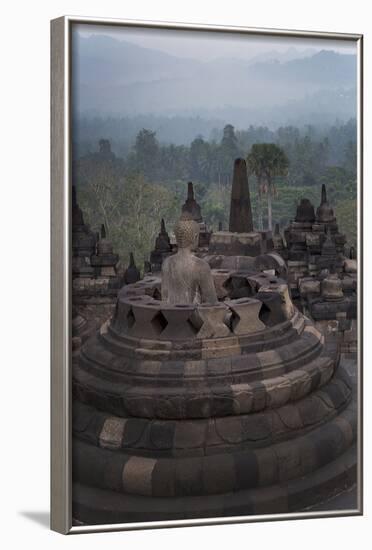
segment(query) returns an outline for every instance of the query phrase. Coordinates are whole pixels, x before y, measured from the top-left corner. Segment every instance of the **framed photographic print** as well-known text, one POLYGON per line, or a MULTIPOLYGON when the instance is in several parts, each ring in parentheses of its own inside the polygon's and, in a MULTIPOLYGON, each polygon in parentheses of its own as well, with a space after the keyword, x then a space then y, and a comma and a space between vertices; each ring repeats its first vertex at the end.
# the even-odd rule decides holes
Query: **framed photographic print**
POLYGON ((62 533, 359 514, 362 510, 362 344, 361 339, 362 35, 62 17, 52 23, 52 529, 62 533))

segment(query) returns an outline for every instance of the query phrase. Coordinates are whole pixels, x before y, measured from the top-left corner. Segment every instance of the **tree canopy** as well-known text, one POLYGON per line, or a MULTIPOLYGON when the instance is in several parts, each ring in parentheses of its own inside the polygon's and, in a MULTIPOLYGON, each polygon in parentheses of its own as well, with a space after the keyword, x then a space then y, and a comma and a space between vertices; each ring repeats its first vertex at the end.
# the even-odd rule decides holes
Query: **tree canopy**
POLYGON ((289 161, 284 151, 274 143, 260 143, 258 144, 253 144, 250 152, 247 157, 247 161, 248 171, 256 176, 259 186, 259 194, 267 194, 268 202, 268 229, 272 230, 272 195, 276 192, 275 188, 274 177, 283 176, 287 174, 289 166, 289 161))
POLYGON ((220 222, 224 228, 228 227, 230 188, 234 161, 237 156, 251 158, 248 162, 251 200, 255 227, 260 230, 269 225, 269 209, 263 205, 261 194, 262 186, 268 186, 265 169, 272 175, 271 184, 275 200, 271 204, 272 220, 285 227, 294 216, 296 204, 301 197, 308 197, 316 207, 319 203, 321 183, 326 183, 329 199, 339 218, 340 229, 345 232, 350 243, 356 240, 356 134, 354 121, 324 129, 317 127, 298 128, 293 126, 281 127, 274 131, 264 127, 251 126, 245 130, 237 130, 230 124, 220 130, 216 129, 210 140, 197 133, 189 145, 178 145, 160 142, 154 129, 144 127, 138 131, 129 149, 124 154, 118 146, 119 133, 115 133, 120 126, 117 120, 112 128, 107 121, 106 131, 83 153, 74 147, 72 179, 77 189, 78 199, 87 221, 97 232, 103 222, 124 264, 128 261, 130 251, 136 252, 136 262, 141 265, 144 258, 152 248, 160 226, 160 218, 165 218, 167 229, 171 231, 186 197, 187 181, 193 181, 196 198, 201 206, 204 220, 211 229, 217 230, 220 222), (282 155, 274 153, 279 147, 289 162, 289 173, 282 155), (266 162, 262 168, 262 158, 266 162))

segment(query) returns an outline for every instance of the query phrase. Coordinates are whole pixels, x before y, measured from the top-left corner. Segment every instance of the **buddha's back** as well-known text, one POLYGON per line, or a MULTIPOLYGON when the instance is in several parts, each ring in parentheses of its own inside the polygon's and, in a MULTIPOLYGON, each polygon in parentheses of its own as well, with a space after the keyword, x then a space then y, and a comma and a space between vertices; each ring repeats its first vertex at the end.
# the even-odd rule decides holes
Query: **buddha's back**
POLYGON ((178 247, 178 252, 174 255, 167 258, 164 262, 162 268, 162 300, 172 304, 188 304, 205 302, 212 303, 217 303, 217 298, 210 267, 208 263, 204 260, 195 256, 192 251, 198 241, 199 229, 199 225, 193 220, 187 218, 187 214, 183 214, 176 226, 175 231, 178 247))

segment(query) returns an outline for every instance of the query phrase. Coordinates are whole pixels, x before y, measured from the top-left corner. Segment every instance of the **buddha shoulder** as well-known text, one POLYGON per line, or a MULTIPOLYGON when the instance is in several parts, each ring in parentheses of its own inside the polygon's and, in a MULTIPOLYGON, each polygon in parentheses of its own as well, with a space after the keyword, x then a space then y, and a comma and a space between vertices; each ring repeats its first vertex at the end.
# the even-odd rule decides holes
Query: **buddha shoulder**
POLYGON ((193 256, 193 262, 195 267, 199 272, 204 273, 210 273, 211 271, 211 269, 208 263, 203 259, 196 256, 193 256))

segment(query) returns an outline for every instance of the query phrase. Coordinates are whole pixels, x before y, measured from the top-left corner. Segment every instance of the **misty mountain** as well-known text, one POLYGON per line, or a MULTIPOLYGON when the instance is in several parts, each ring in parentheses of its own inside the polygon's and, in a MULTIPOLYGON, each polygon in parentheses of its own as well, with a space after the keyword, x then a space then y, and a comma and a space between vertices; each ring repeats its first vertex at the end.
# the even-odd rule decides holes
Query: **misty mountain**
POLYGON ((268 61, 280 61, 281 63, 293 60, 298 58, 302 58, 309 57, 317 53, 319 51, 315 48, 311 48, 299 49, 293 46, 287 49, 287 50, 280 52, 276 50, 272 50, 263 52, 252 57, 249 61, 251 64, 254 63, 268 61))
POLYGON ((107 36, 95 35, 85 39, 77 34, 73 36, 73 50, 75 54, 73 61, 73 73, 79 84, 83 85, 104 87, 109 84, 113 87, 137 83, 144 83, 163 79, 176 78, 182 78, 186 76, 192 76, 198 68, 199 63, 195 60, 181 59, 157 50, 142 47, 125 41, 121 41, 107 36))
POLYGON ((239 126, 251 123, 273 125, 292 121, 311 122, 315 118, 331 121, 337 119, 346 120, 355 116, 356 104, 355 86, 356 78, 356 56, 337 53, 331 50, 307 51, 302 58, 293 58, 298 52, 287 50, 287 60, 275 57, 276 51, 268 52, 248 61, 240 59, 216 59, 208 62, 176 57, 157 50, 141 47, 128 42, 104 36, 94 35, 88 38, 74 36, 73 82, 74 112, 79 115, 104 116, 135 116, 139 115, 201 117, 227 120, 239 126))

